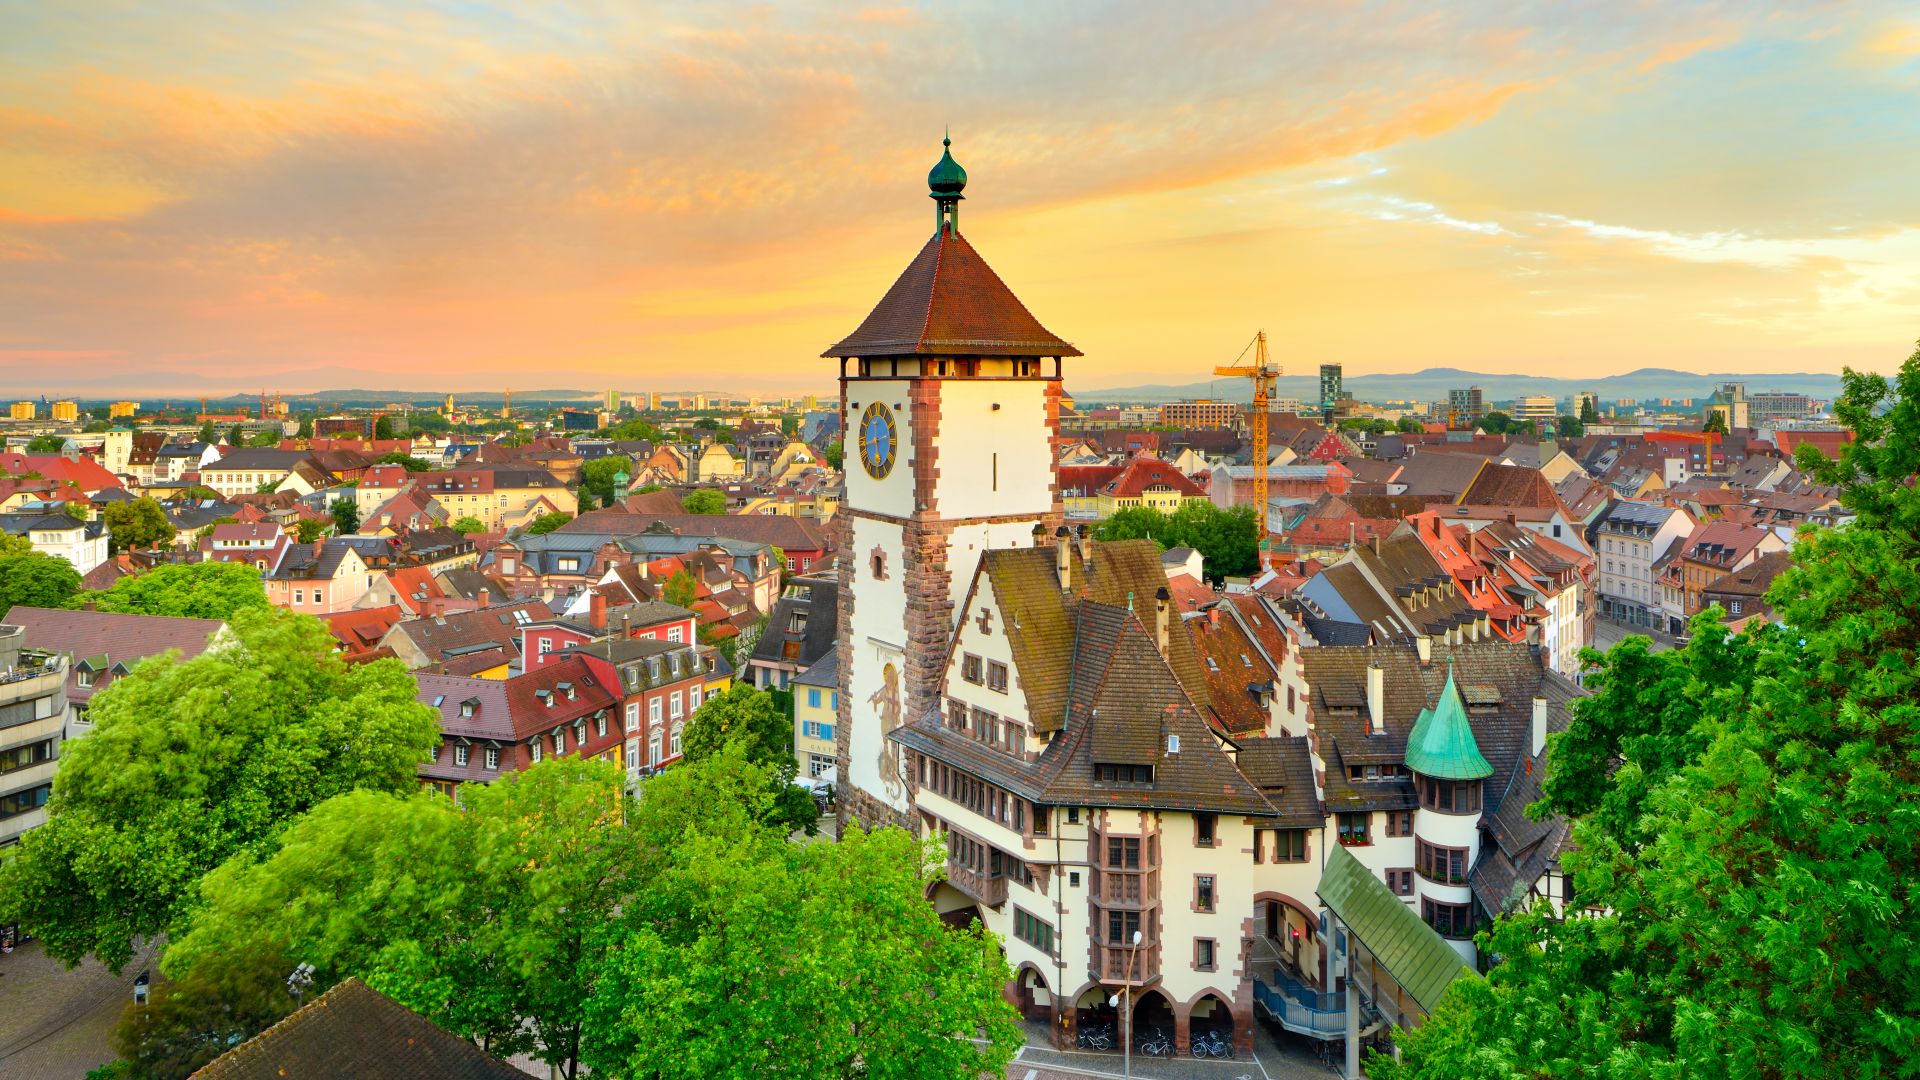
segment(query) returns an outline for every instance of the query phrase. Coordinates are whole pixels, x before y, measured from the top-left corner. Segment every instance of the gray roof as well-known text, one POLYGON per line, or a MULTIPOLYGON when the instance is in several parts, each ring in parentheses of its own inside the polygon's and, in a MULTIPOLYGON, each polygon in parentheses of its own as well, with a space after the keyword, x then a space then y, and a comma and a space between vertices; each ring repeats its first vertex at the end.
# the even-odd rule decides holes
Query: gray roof
POLYGON ((788 585, 786 593, 776 602, 766 626, 755 644, 752 660, 768 664, 792 664, 804 671, 833 650, 837 634, 838 583, 822 577, 796 579, 788 585), (805 613, 805 623, 800 633, 793 633, 788 628, 794 615, 805 613))
POLYGON ((218 459, 204 466, 203 471, 218 470, 290 471, 299 464, 312 459, 312 452, 301 450, 283 450, 271 448, 243 448, 231 450, 218 459))
POLYGON ((831 648, 793 681, 793 685, 829 688, 837 689, 839 684, 838 657, 838 650, 831 648))

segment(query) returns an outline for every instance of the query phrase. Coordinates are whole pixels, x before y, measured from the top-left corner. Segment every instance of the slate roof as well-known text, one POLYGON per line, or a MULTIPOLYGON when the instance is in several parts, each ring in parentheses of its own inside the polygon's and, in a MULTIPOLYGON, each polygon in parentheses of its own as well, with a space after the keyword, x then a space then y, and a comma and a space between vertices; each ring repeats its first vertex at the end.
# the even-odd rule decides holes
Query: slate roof
POLYGON ((513 646, 523 622, 515 618, 515 612, 524 612, 528 622, 547 619, 551 613, 543 601, 529 600, 511 604, 434 617, 408 620, 396 624, 389 633, 406 635, 431 661, 438 661, 477 650, 478 646, 491 645, 506 647, 508 658, 516 654, 513 646))
POLYGON ((799 578, 789 584, 784 595, 776 601, 766 627, 756 643, 751 659, 767 664, 790 664, 802 669, 808 668, 834 649, 837 630, 838 582, 822 577, 799 578), (789 631, 792 617, 803 612, 806 616, 800 633, 789 631))
MULTIPOLYGON (((1476 899, 1490 915, 1512 911, 1525 897, 1530 888, 1552 864, 1569 840, 1570 824, 1559 816, 1537 821, 1526 815, 1526 807, 1542 798, 1547 754, 1529 755, 1524 749, 1520 767, 1514 770, 1505 789, 1499 794, 1497 811, 1483 816, 1482 825, 1487 839, 1468 881, 1476 899)), ((1586 691, 1549 669, 1542 683, 1541 694, 1548 699, 1547 730, 1549 735, 1564 731, 1570 720, 1569 704, 1586 691)))
POLYGON ((1474 454, 1429 451, 1417 454, 1407 460, 1397 482, 1406 484, 1406 493, 1424 497, 1431 501, 1454 501, 1469 487, 1488 458, 1474 454))
POLYGON ((351 977, 260 1034, 225 1053, 192 1075, 201 1080, 315 1080, 319 1078, 354 1077, 363 1080, 525 1080, 526 1073, 478 1048, 474 1043, 448 1032, 351 977))
POLYGON ((716 537, 776 546, 788 551, 824 551, 832 546, 827 533, 817 522, 785 515, 709 515, 644 513, 623 508, 607 508, 583 514, 555 530, 555 534, 598 534, 621 537, 645 533, 657 523, 663 524, 676 535, 691 537, 716 537))
POLYGON ((312 454, 303 450, 282 450, 271 448, 239 448, 229 450, 226 454, 202 467, 203 474, 210 471, 229 471, 290 472, 298 465, 312 460, 312 454))
POLYGON ((1352 764, 1404 764, 1409 736, 1420 714, 1439 698, 1451 665, 1477 747, 1494 771, 1484 787, 1486 813, 1499 810, 1499 798, 1529 745, 1534 694, 1540 693, 1548 673, 1531 646, 1495 639, 1450 646, 1436 641, 1430 664, 1420 665, 1415 650, 1401 646, 1319 646, 1298 651, 1325 767, 1324 796, 1330 812, 1413 808, 1417 801, 1409 779, 1351 781, 1347 769, 1352 764), (1375 662, 1383 668, 1383 733, 1371 734, 1367 700, 1367 667, 1375 662))
POLYGON ((826 357, 945 356, 1081 356, 1081 352, 1043 327, 958 231, 943 229, 933 235, 857 329, 821 354, 826 357))
MULTIPOLYGON (((72 672, 87 668, 97 674, 172 650, 179 650, 182 660, 196 657, 207 649, 211 637, 225 626, 220 620, 187 618, 15 605, 0 617, 0 622, 24 627, 28 644, 37 649, 68 654, 73 659, 72 672)), ((94 686, 79 686, 77 676, 70 674, 68 697, 77 702, 87 702, 105 683, 97 678, 94 686)))
POLYGON ((1280 826, 1308 828, 1324 826, 1326 819, 1316 791, 1309 740, 1301 736, 1272 738, 1260 737, 1238 739, 1236 763, 1243 774, 1256 785, 1281 818, 1280 826))
POLYGON ((296 544, 289 547, 281 559, 265 576, 270 579, 302 581, 315 580, 330 580, 336 577, 348 551, 355 550, 355 546, 340 538, 332 538, 309 544, 296 544))
POLYGON ((1538 468, 1488 461, 1479 471, 1471 483, 1455 500, 1460 504, 1523 507, 1559 508, 1561 503, 1552 485, 1538 468))
POLYGON ((1727 573, 1706 584, 1701 591, 1709 599, 1722 595, 1758 598, 1763 597, 1776 577, 1791 565, 1791 552, 1779 551, 1763 555, 1744 568, 1727 573))
POLYGON ((1451 780, 1480 780, 1492 774, 1493 768, 1480 753, 1449 663, 1447 680, 1434 706, 1421 712, 1409 736, 1405 765, 1416 774, 1451 780))
POLYGON ((1316 892, 1320 898, 1388 973, 1426 1012, 1432 1012, 1455 979, 1475 976, 1455 951, 1376 875, 1344 848, 1335 844, 1325 863, 1316 892))

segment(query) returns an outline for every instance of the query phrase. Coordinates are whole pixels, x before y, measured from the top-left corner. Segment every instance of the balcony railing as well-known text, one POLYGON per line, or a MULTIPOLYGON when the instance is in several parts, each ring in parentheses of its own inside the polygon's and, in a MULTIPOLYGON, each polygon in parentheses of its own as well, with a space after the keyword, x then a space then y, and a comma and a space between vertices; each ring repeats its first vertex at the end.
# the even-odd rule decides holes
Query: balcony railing
POLYGON ((999 876, 988 876, 949 859, 947 866, 949 883, 988 907, 998 907, 1005 903, 1007 896, 1007 878, 999 876))

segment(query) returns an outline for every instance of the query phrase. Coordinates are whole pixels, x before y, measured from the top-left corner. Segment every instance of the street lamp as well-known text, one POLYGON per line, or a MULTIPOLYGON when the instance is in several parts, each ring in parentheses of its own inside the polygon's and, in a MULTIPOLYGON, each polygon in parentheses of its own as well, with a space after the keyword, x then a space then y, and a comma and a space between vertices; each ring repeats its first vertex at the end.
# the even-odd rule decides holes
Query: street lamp
POLYGON ((1132 935, 1130 951, 1128 955, 1121 995, 1113 995, 1109 997, 1109 1006, 1120 1006, 1121 1016, 1121 1038, 1123 1049, 1123 1067, 1125 1076, 1130 1080, 1131 1022, 1130 994, 1131 990, 1131 974, 1134 960, 1142 940, 1142 932, 1136 929, 1132 935), (1123 995, 1127 1005, 1122 1006, 1123 995))

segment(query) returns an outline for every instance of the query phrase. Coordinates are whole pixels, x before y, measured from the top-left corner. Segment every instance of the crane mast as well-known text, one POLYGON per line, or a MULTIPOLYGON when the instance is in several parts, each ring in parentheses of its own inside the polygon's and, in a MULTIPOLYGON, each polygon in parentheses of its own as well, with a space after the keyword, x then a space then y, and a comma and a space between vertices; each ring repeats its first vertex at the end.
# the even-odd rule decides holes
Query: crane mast
POLYGON ((1261 329, 1233 365, 1215 366, 1214 375, 1249 378, 1253 387, 1253 400, 1247 416, 1252 437, 1253 496, 1255 507, 1257 549, 1260 566, 1265 568, 1268 548, 1269 433, 1268 414, 1280 367, 1269 360, 1266 333, 1261 329), (1253 353, 1252 362, 1247 362, 1247 352, 1253 353))

